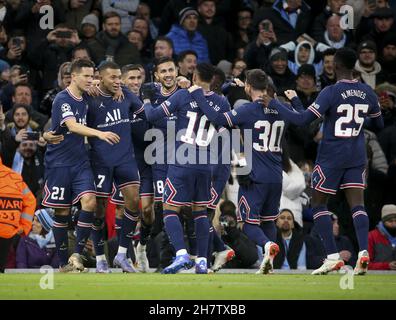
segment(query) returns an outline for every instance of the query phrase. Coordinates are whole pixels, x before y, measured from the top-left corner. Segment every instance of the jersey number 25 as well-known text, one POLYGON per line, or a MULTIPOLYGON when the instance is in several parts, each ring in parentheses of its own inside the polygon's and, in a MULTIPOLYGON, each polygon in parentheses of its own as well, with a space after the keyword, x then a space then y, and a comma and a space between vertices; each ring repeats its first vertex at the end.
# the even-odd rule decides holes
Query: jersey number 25
POLYGON ((347 114, 339 118, 335 123, 335 130, 334 135, 337 137, 344 137, 346 138, 358 136, 360 132, 364 122, 364 117, 360 116, 360 111, 363 115, 367 114, 369 106, 366 104, 356 104, 353 106, 349 104, 342 104, 338 106, 337 111, 338 114, 347 114), (349 124, 353 121, 358 125, 358 128, 345 127, 349 124))

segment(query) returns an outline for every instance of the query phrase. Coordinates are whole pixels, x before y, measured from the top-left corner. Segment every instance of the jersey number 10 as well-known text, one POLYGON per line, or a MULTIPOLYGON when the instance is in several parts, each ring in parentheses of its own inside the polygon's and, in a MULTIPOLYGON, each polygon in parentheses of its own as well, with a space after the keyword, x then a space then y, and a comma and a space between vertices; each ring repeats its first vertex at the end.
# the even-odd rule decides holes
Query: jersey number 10
POLYGON ((339 118, 335 123, 335 128, 334 135, 337 137, 353 137, 358 136, 360 132, 364 122, 364 118, 358 114, 362 111, 363 115, 367 114, 369 106, 366 104, 356 104, 353 106, 349 104, 342 104, 338 106, 337 111, 338 114, 344 114, 346 111, 346 115, 339 118), (351 123, 353 121, 360 127, 356 128, 342 128, 343 126, 351 123))
MULTIPOLYGON (((213 137, 215 130, 214 126, 210 122, 208 130, 207 128, 208 118, 204 115, 202 115, 199 123, 195 138, 195 143, 201 147, 205 147, 209 145, 213 137), (204 136, 205 132, 207 133, 205 138, 204 136)), ((194 129, 196 121, 197 121, 198 113, 190 111, 187 111, 187 116, 189 119, 188 125, 185 134, 181 136, 180 140, 186 143, 190 144, 194 144, 194 129)))

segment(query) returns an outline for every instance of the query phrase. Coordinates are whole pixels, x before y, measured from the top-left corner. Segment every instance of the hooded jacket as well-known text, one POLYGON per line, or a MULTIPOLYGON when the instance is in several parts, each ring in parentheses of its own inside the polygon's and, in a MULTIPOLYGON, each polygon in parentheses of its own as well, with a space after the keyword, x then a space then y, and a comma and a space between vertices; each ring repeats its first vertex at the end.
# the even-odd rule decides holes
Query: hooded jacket
POLYGON ((370 86, 373 90, 379 84, 377 80, 377 76, 381 71, 381 66, 376 60, 374 63, 374 70, 369 72, 364 69, 361 65, 359 60, 357 60, 355 65, 355 69, 359 72, 360 72, 363 82, 370 86))
POLYGON ((289 52, 294 52, 294 62, 293 60, 289 60, 288 62, 288 66, 291 71, 296 75, 297 75, 299 67, 301 66, 301 64, 298 59, 298 53, 301 47, 305 44, 309 45, 310 49, 310 53, 308 61, 304 64, 311 64, 315 67, 315 71, 317 76, 321 74, 323 67, 323 63, 321 59, 319 62, 315 63, 315 55, 316 57, 315 49, 309 41, 303 41, 297 44, 297 46, 295 42, 292 41, 280 46, 285 49, 289 52))

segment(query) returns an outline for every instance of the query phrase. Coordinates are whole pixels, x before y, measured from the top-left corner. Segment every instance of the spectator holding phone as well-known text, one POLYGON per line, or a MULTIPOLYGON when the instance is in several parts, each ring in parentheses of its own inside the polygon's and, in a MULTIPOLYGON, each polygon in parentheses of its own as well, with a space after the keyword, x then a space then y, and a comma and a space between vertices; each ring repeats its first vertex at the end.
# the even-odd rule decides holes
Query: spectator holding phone
POLYGON ((1 152, 4 164, 23 176, 32 192, 36 194, 42 186, 43 175, 44 171, 43 160, 43 148, 46 144, 44 139, 41 137, 39 132, 34 132, 30 124, 30 114, 28 109, 25 105, 17 104, 12 111, 12 116, 13 122, 5 126, 1 119, 5 117, 1 109, 0 113, 1 142, 2 147, 1 152))
POLYGON ((268 62, 269 56, 273 48, 277 46, 277 38, 271 20, 265 19, 259 23, 258 28, 258 33, 256 39, 247 46, 245 54, 245 60, 247 64, 249 69, 259 68, 264 70, 268 62))
POLYGON ((65 25, 57 25, 54 30, 48 33, 47 38, 42 40, 37 50, 29 53, 29 58, 35 68, 42 72, 42 88, 44 91, 52 89, 57 78, 59 68, 63 62, 71 61, 71 55, 74 48, 79 45, 81 41, 76 30, 70 28, 65 25))

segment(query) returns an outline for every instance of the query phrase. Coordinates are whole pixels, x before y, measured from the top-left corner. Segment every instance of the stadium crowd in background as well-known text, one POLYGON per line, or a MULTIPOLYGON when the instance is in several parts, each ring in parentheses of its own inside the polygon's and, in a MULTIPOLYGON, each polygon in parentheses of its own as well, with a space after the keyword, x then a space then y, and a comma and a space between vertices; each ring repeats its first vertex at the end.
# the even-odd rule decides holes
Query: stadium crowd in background
MULTIPOLYGON (((249 100, 243 87, 248 69, 262 69, 270 78, 269 91, 275 92, 280 101, 286 102, 285 90, 295 90, 305 110, 312 105, 322 90, 337 81, 332 63, 337 50, 346 47, 356 50, 355 78, 371 87, 377 94, 385 126, 379 130, 364 129, 368 161, 364 198, 371 231, 369 237, 370 269, 396 271, 396 0, 172 0, 166 1, 144 0, 0 0, 0 134, 1 178, 12 174, 4 166, 11 168, 27 185, 15 190, 23 194, 23 207, 30 206, 28 211, 16 210, 15 232, 7 232, 6 221, 0 214, 0 267, 35 268, 45 264, 57 267, 60 261, 54 249, 53 225, 60 226, 52 211, 41 204, 45 194, 45 174, 44 155, 49 145, 42 135, 52 127, 51 109, 56 96, 71 84, 71 62, 81 59, 91 60, 95 66, 95 79, 102 79, 100 64, 113 61, 122 69, 122 83, 138 96, 143 83, 159 79, 158 60, 166 58, 175 60, 175 70, 163 70, 163 84, 175 73, 179 87, 192 83, 197 64, 207 62, 217 67, 211 90, 226 97, 232 109, 236 109, 249 100), (53 8, 54 30, 40 28, 40 20, 45 14, 39 9, 47 4, 53 8), (344 30, 340 22, 343 18, 340 8, 347 3, 353 8, 353 28, 344 30), (27 186, 37 199, 25 199, 27 186)), ((321 239, 313 225, 314 216, 310 203, 312 191, 309 183, 323 132, 322 123, 319 119, 304 127, 290 124, 285 133, 283 168, 283 184, 276 239, 281 252, 273 262, 276 269, 317 269, 326 255, 321 239)), ((237 227, 238 205, 235 194, 239 183, 232 167, 231 172, 211 228, 218 234, 225 246, 222 251, 236 255, 222 267, 238 268, 259 267, 263 252, 237 227)), ((147 255, 149 266, 160 271, 172 262, 174 251, 163 229, 162 212, 154 207, 155 223, 146 230, 146 221, 140 221, 129 229, 128 239, 132 244, 127 257, 134 261, 142 252, 147 255)), ((328 202, 337 248, 343 261, 354 266, 358 252, 358 243, 344 191, 340 191, 328 202)), ((109 202, 106 212, 103 255, 111 263, 117 252, 115 206, 109 202)), ((62 220, 62 226, 68 229, 69 249, 80 243, 78 228, 92 222, 89 217, 84 223, 73 206, 73 215, 62 220)), ((96 242, 83 242, 78 251, 84 258, 84 266, 95 266, 96 242)), ((197 251, 193 242, 197 235, 189 223, 193 212, 183 212, 183 225, 190 250, 197 251)), ((8 196, 0 188, 0 199, 3 207, 8 196)), ((172 95, 175 87, 165 87, 166 95, 172 95)), ((216 249, 212 248, 215 267, 216 249)))

